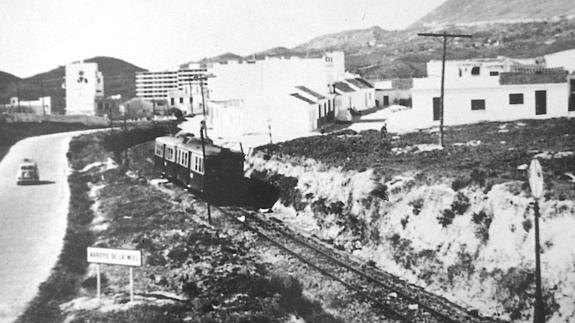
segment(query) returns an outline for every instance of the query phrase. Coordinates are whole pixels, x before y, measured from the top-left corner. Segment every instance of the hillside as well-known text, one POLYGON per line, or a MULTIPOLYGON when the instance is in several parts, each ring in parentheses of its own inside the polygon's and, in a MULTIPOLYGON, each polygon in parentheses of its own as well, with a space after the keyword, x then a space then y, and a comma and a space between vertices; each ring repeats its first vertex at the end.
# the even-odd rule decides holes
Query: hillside
MULTIPOLYGON (((0 102, 5 102, 12 96, 16 96, 18 92, 23 99, 35 99, 43 95, 52 96, 53 111, 59 112, 63 112, 65 107, 65 91, 62 87, 65 71, 64 66, 60 66, 56 68, 21 80, 19 88, 17 84, 13 82, 5 85, 0 83, 0 102)), ((106 96, 118 94, 127 99, 135 96, 135 72, 144 71, 144 69, 120 59, 101 56, 88 59, 84 61, 97 63, 104 77, 104 91, 106 96)))
POLYGON ((558 17, 575 15, 575 7, 572 0, 548 0, 544 1, 538 0, 448 0, 437 8, 410 26, 413 27, 420 27, 428 25, 455 24, 460 24, 484 22, 499 22, 528 21, 558 17))
POLYGON ((389 32, 377 26, 375 26, 365 29, 352 30, 320 36, 293 48, 292 50, 298 52, 331 50, 334 49, 344 51, 361 47, 366 47, 373 46, 377 43, 382 43, 385 35, 389 32))
POLYGON ((9 73, 4 72, 0 71, 0 89, 3 88, 4 88, 17 83, 17 82, 21 79, 9 73))
POLYGON ((567 49, 575 48, 575 18, 559 18, 548 21, 534 21, 507 23, 476 24, 428 28, 424 27, 414 28, 398 31, 386 31, 378 27, 349 31, 321 36, 290 49, 273 49, 263 52, 270 56, 283 56, 320 55, 327 51, 344 51, 346 55, 346 69, 368 78, 394 78, 421 77, 426 75, 426 62, 432 59, 441 59, 441 40, 425 37, 419 37, 416 33, 431 30, 436 32, 465 33, 473 35, 473 39, 454 39, 449 42, 447 58, 452 59, 495 57, 500 55, 519 58, 535 57, 567 49))
POLYGON ((534 233, 532 198, 525 172, 517 167, 527 165, 534 156, 539 157, 544 173, 545 193, 540 202, 541 210, 542 278, 548 322, 572 322, 575 318, 573 245, 575 238, 570 229, 575 223, 575 183, 571 177, 575 169, 575 144, 571 138, 575 133, 575 119, 557 119, 483 123, 446 128, 446 148, 441 149, 436 145, 437 133, 430 130, 403 134, 390 140, 382 139, 378 131, 370 130, 357 133, 351 130, 311 137, 260 147, 248 159, 250 176, 271 182, 283 191, 274 209, 274 215, 330 243, 424 288, 486 315, 501 315, 501 319, 522 322, 532 322, 534 279, 533 249, 534 233))

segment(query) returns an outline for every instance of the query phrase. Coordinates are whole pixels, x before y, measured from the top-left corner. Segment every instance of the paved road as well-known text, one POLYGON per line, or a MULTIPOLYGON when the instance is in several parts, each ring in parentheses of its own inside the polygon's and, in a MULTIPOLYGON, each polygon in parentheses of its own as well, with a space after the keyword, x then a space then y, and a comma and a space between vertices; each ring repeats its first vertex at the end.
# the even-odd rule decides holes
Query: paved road
POLYGON ((69 141, 76 132, 35 137, 22 140, 13 147, 0 163, 0 322, 11 322, 24 310, 26 303, 34 297, 38 287, 48 276, 60 253, 67 222, 67 212, 70 192, 67 182, 68 167, 66 157, 69 141), (41 185, 20 186, 16 184, 17 171, 19 164, 24 157, 32 158, 38 164, 41 185))

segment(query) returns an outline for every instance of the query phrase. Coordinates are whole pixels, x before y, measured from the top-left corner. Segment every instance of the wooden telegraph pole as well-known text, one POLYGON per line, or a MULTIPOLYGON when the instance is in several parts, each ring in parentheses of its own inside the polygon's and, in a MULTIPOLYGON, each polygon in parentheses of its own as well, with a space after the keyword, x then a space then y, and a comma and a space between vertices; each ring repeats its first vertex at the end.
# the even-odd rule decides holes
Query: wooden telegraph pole
POLYGON ((439 142, 440 146, 444 147, 444 133, 443 129, 444 125, 444 94, 445 72, 446 50, 448 38, 471 38, 471 35, 463 34, 449 34, 445 33, 418 33, 418 36, 431 37, 442 37, 443 39, 442 67, 441 79, 441 83, 440 114, 440 135, 439 142))
POLYGON ((540 217, 539 200, 542 196, 543 190, 543 176, 542 169, 538 160, 534 158, 529 167, 529 177, 528 179, 531 190, 532 197, 536 200, 534 201, 535 225, 535 262, 536 288, 535 295, 534 318, 533 323, 545 323, 545 317, 542 294, 541 274, 540 257, 539 217, 540 217))
MULTIPOLYGON (((207 76, 203 77, 197 77, 196 79, 200 81, 200 86, 202 102, 202 108, 203 120, 201 124, 201 129, 200 131, 202 147, 203 161, 204 182, 204 188, 206 183, 205 182, 207 178, 207 171, 205 166, 206 164, 205 143, 205 139, 207 138, 207 124, 205 104, 204 91, 203 84, 204 80, 207 80, 207 76)), ((208 224, 211 224, 211 209, 209 201, 207 201, 208 224)), ((192 108, 193 111, 193 105, 192 108)))

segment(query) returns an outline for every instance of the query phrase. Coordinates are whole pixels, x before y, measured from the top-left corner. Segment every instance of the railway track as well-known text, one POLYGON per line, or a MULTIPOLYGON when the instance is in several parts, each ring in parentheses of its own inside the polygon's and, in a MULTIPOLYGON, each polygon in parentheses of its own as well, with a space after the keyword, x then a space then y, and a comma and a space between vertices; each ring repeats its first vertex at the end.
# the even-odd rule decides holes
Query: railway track
POLYGON ((225 208, 217 207, 220 212, 233 219, 286 253, 327 277, 340 283, 350 290, 364 298, 383 311, 386 317, 393 320, 408 322, 502 322, 489 318, 480 317, 475 313, 469 312, 464 308, 453 303, 442 297, 429 293, 422 288, 406 282, 392 275, 365 265, 343 253, 322 245, 319 240, 295 232, 280 221, 264 217, 257 213, 240 208, 232 207, 225 208), (244 217, 243 221, 238 219, 244 217))

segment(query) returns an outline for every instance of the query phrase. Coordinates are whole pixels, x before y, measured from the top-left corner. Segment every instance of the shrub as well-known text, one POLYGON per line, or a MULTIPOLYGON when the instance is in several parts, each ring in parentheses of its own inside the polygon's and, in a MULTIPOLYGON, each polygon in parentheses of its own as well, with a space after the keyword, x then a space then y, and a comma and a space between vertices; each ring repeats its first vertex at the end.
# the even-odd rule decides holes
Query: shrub
POLYGON ((455 213, 450 209, 445 209, 440 216, 437 217, 437 219, 442 226, 442 227, 446 228, 448 226, 452 223, 455 216, 455 213))
POLYGON ((529 233, 529 232, 532 227, 532 223, 530 219, 525 219, 522 223, 523 227, 525 231, 525 232, 529 233))
POLYGON ((464 193, 460 192, 458 192, 455 197, 454 200, 451 205, 453 212, 459 215, 463 215, 468 209, 470 207, 470 203, 469 199, 464 193))
POLYGON ((415 215, 419 215, 423 206, 424 202, 423 199, 419 198, 420 199, 413 200, 409 202, 409 205, 412 206, 412 213, 415 215))
POLYGON ((452 188, 454 191, 458 191, 463 188, 467 187, 471 182, 471 178, 468 176, 463 176, 465 177, 460 177, 455 179, 452 183, 452 188))
POLYGON ((475 235, 480 240, 484 243, 488 241, 489 237, 489 230, 492 220, 492 216, 487 215, 483 210, 477 213, 473 213, 472 217, 472 221, 476 224, 475 235))
POLYGON ((388 188, 387 185, 381 183, 377 185, 377 187, 370 192, 370 195, 381 199, 387 201, 389 200, 388 188))
POLYGON ((401 224, 404 230, 405 230, 405 229, 408 223, 409 217, 410 216, 406 216, 406 217, 401 219, 401 224))
POLYGON ((302 287, 301 283, 297 279, 290 275, 282 272, 277 272, 272 275, 270 282, 272 289, 279 293, 284 297, 288 299, 294 299, 300 297, 302 294, 302 287))

